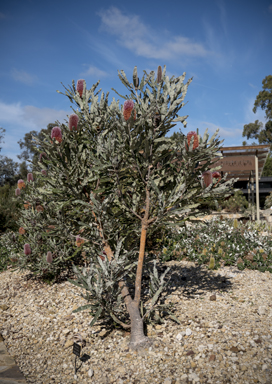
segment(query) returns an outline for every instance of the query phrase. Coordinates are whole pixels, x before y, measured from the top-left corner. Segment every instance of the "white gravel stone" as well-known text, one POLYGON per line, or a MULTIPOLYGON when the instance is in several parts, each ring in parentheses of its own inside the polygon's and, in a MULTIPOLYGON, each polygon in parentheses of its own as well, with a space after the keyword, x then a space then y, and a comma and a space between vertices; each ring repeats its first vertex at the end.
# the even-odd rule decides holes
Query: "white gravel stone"
POLYGON ((182 333, 178 333, 176 336, 176 339, 179 341, 181 341, 183 336, 182 337, 182 333))
MULTIPOLYGON (((196 269, 194 263, 185 261, 164 263, 176 267, 178 272, 183 269, 190 283, 184 287, 184 280, 179 281, 179 272, 172 287, 176 286, 175 297, 175 315, 182 323, 178 324, 167 319, 160 327, 147 329, 148 335, 154 342, 152 347, 140 352, 130 351, 128 347, 129 337, 127 333, 115 329, 108 335, 108 329, 99 322, 90 329, 89 324, 92 318, 87 311, 72 313, 74 309, 87 303, 80 295, 81 289, 66 282, 51 286, 26 279, 27 273, 5 271, 0 274, 0 330, 9 354, 16 357, 17 364, 29 383, 42 384, 55 384, 96 384, 121 383, 160 384, 170 380, 175 383, 185 382, 189 379, 192 384, 201 382, 204 374, 206 383, 220 383, 227 382, 243 384, 256 382, 269 383, 272 376, 271 345, 271 315, 272 279, 271 274, 265 274, 251 270, 246 270, 234 279, 227 278, 231 268, 227 267, 219 269, 231 285, 222 292, 217 273, 201 267, 196 269), (75 334, 80 334, 86 343, 81 352, 81 356, 85 354, 91 357, 82 363, 77 360, 77 379, 74 379, 75 367, 75 356, 72 352, 75 334), (211 291, 216 294, 218 300, 211 302, 209 299, 211 291), (259 307, 268 309, 260 316, 259 307)), ((170 296, 165 298, 170 301, 170 296)))

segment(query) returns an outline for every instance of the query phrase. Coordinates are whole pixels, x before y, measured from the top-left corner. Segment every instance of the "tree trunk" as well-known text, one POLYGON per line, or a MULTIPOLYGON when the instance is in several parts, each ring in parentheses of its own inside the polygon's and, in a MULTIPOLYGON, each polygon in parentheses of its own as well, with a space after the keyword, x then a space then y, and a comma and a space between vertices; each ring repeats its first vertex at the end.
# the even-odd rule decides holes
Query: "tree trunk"
POLYGON ((129 314, 131 322, 131 333, 129 345, 129 348, 134 350, 143 347, 149 346, 151 343, 150 339, 144 335, 144 331, 143 320, 140 315, 139 309, 137 303, 133 300, 127 307, 129 314))

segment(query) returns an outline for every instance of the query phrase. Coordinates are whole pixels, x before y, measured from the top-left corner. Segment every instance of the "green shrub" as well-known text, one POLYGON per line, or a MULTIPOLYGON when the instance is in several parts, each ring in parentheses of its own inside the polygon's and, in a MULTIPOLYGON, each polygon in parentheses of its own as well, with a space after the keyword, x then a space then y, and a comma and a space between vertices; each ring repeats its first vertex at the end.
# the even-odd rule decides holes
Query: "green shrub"
POLYGON ((0 187, 0 233, 4 233, 9 229, 14 231, 18 230, 18 225, 17 221, 20 214, 20 206, 19 202, 13 199, 15 195, 15 188, 8 183, 0 187))
POLYGON ((222 201, 220 203, 221 207, 229 212, 235 213, 238 212, 244 212, 248 207, 248 202, 242 192, 242 191, 239 190, 235 192, 233 196, 231 196, 228 200, 222 201))
POLYGON ((261 237, 261 233, 264 229, 264 225, 260 226, 250 223, 244 225, 239 222, 232 220, 223 221, 219 219, 215 219, 206 224, 200 223, 173 231, 167 238, 161 250, 159 257, 162 261, 179 260, 184 259, 208 266, 212 255, 215 260, 214 270, 223 265, 232 265, 236 266, 240 269, 248 268, 263 271, 267 270, 272 273, 272 241, 271 236, 265 236, 261 237))
POLYGON ((266 195, 265 202, 265 206, 264 204, 265 209, 269 209, 272 205, 272 191, 267 197, 266 195))

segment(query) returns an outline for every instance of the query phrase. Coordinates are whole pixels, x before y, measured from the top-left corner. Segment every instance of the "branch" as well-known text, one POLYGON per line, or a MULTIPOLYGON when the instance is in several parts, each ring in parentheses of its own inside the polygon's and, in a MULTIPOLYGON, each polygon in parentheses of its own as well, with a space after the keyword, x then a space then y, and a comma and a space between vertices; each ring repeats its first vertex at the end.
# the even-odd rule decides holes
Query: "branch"
POLYGON ((110 314, 114 321, 122 326, 122 327, 128 329, 126 328, 131 328, 131 324, 126 324, 124 323, 116 317, 113 313, 114 312, 110 312, 110 314))
POLYGON ((138 262, 136 275, 135 286, 135 292, 134 301, 138 307, 139 305, 141 293, 141 288, 142 274, 143 264, 145 249, 146 240, 146 236, 148 225, 147 223, 150 205, 150 192, 148 188, 146 186, 146 206, 144 218, 142 220, 142 227, 140 243, 139 257, 138 262))

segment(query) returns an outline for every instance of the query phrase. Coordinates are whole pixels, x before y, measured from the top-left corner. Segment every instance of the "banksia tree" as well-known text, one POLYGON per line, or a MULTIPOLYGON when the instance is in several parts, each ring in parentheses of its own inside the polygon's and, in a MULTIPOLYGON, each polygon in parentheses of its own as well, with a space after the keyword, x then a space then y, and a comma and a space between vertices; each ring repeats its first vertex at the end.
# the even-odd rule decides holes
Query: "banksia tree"
POLYGON ((214 135, 210 140, 207 132, 198 139, 198 146, 194 147, 196 137, 188 143, 186 135, 177 142, 165 136, 178 122, 186 126, 186 116, 178 116, 191 79, 184 83, 185 75, 169 79, 165 66, 157 82, 154 72, 144 74, 141 81, 137 81, 137 72, 134 68, 133 84, 129 82, 124 72, 119 72, 119 78, 130 93, 129 97, 120 95, 125 101, 123 107, 114 99, 109 105, 108 94, 103 93, 98 101, 97 83, 87 90, 84 82, 84 92, 72 81, 72 87, 66 88, 65 95, 76 105, 79 122, 77 131, 62 126, 61 145, 52 145, 50 136, 45 134, 45 140, 39 144, 41 149, 48 157, 34 169, 34 182, 27 185, 18 198, 26 199, 34 208, 23 211, 20 223, 26 230, 25 238, 31 246, 31 253, 24 264, 24 255, 21 250, 19 261, 22 268, 33 268, 38 273, 45 269, 57 273, 66 262, 74 262, 73 270, 79 280, 69 280, 87 291, 86 300, 91 302, 78 310, 89 308, 93 317, 90 326, 101 318, 113 321, 126 329, 131 329, 130 348, 137 348, 150 342, 144 334, 143 320, 155 319, 155 310, 167 312, 170 317, 175 318, 170 308, 161 305, 160 296, 166 284, 168 269, 159 277, 155 262, 148 274, 150 280, 149 301, 142 297, 142 277, 148 261, 152 261, 154 257, 146 252, 146 241, 159 227, 184 225, 184 221, 201 214, 198 209, 200 199, 215 199, 231 194, 233 180, 228 181, 224 178, 215 186, 212 180, 214 158, 220 156, 221 141, 214 135), (81 271, 76 266, 83 251, 88 263, 81 271), (47 257, 48 251, 55 255, 49 263, 47 257), (37 212, 36 205, 44 206, 44 211, 37 212), (48 165, 46 177, 40 173, 48 165), (44 180, 42 188, 37 184, 40 178, 44 180), (134 294, 128 287, 134 284, 134 294), (48 233, 49 225, 55 226, 48 233), (84 232, 84 239, 77 234, 84 232), (42 239, 41 246, 36 242, 42 239))

